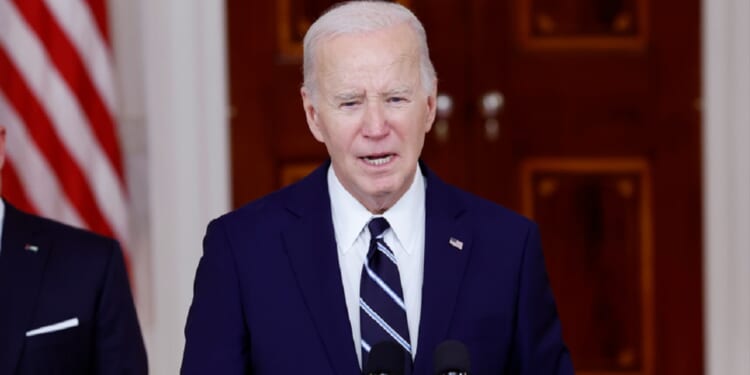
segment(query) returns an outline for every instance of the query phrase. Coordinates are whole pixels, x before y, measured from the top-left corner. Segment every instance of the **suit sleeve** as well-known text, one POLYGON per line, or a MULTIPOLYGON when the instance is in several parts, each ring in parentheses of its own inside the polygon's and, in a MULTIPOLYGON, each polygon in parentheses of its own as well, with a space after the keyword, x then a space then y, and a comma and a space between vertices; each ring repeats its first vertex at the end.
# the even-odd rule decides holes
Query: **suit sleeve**
POLYGON ((148 374, 147 357, 138 321, 121 250, 117 242, 112 241, 112 249, 108 252, 111 254, 108 262, 101 296, 97 308, 95 358, 96 374, 148 374))
POLYGON ((204 252, 198 266, 194 283, 194 294, 187 321, 185 332, 186 341, 181 371, 182 374, 242 374, 249 373, 249 334, 244 323, 237 267, 223 226, 221 221, 213 221, 208 227, 203 243, 204 252))
POLYGON ((561 326, 557 313, 555 302, 546 272, 539 233, 536 225, 532 224, 526 238, 523 258, 521 264, 520 283, 517 308, 517 323, 514 341, 515 354, 511 361, 512 373, 526 375, 547 374, 570 375, 574 374, 571 358, 562 338, 561 326))

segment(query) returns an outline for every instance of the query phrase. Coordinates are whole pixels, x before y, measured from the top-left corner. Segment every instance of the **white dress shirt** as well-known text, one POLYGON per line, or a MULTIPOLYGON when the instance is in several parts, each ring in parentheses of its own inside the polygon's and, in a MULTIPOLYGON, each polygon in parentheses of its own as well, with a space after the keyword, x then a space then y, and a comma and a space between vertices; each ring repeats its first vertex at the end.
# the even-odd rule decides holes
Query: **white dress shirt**
POLYGON ((425 182, 418 165, 414 180, 409 188, 396 204, 381 215, 373 215, 342 186, 331 166, 327 175, 329 194, 342 281, 356 354, 361 364, 359 293, 360 295, 360 277, 369 247, 370 235, 365 225, 375 216, 383 216, 391 226, 385 231, 384 240, 393 251, 397 261, 406 309, 412 355, 416 355, 420 317, 424 264, 425 222, 425 182))

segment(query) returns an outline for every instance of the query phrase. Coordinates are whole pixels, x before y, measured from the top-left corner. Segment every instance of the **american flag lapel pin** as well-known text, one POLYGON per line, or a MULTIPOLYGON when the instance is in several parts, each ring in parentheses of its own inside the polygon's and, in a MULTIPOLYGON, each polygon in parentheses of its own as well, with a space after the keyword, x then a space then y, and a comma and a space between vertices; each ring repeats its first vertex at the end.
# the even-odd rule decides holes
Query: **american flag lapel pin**
POLYGON ((463 242, 453 237, 452 236, 449 240, 449 244, 454 247, 458 249, 458 250, 462 250, 463 246, 463 242))
POLYGON ((31 244, 25 244, 24 249, 24 250, 34 252, 38 252, 39 249, 38 246, 31 244))

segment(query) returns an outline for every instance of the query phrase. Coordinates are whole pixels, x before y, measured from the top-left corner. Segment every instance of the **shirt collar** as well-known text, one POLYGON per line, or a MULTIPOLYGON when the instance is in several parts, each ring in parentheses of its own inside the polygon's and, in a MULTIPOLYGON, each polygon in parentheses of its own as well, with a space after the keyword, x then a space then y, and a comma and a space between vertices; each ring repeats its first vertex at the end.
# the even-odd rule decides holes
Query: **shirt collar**
MULTIPOLYGON (((328 170, 327 176, 330 201, 336 239, 340 253, 345 253, 350 249, 369 221, 374 215, 370 212, 345 189, 336 176, 332 164, 328 170)), ((418 164, 417 169, 412 183, 409 188, 395 204, 381 215, 388 220, 393 233, 409 254, 411 254, 413 246, 409 245, 416 239, 416 233, 420 222, 424 221, 425 203, 425 181, 418 164)))
POLYGON ((401 198, 391 208, 384 212, 382 216, 386 218, 397 239, 409 255, 415 247, 411 245, 417 237, 417 231, 425 226, 419 223, 424 223, 425 203, 425 184, 424 179, 418 164, 417 170, 413 181, 409 188, 401 198))

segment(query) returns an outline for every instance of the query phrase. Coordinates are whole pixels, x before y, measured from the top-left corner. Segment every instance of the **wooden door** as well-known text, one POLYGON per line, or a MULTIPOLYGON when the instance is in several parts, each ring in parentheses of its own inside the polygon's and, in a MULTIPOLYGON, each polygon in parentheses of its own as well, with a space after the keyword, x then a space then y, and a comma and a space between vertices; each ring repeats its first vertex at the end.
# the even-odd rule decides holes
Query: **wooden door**
POLYGON ((505 107, 498 117, 501 133, 493 140, 484 128, 488 121, 476 109, 470 123, 475 174, 472 190, 527 214, 540 224, 549 271, 559 304, 565 335, 579 373, 702 374, 700 150, 699 133, 699 22, 697 1, 659 1, 521 0, 510 2, 486 0, 472 2, 472 71, 480 74, 469 90, 476 101, 493 90, 503 94, 505 107), (499 38, 490 31, 500 25, 509 30, 499 38))
MULTIPOLYGON (((564 332, 578 374, 701 374, 703 365, 702 326, 700 125, 699 120, 699 0, 512 0, 414 0, 401 2, 412 8, 425 25, 439 80, 439 92, 451 101, 428 137, 422 157, 443 179, 528 215, 540 224, 548 268, 563 323, 564 332)), ((311 21, 332 2, 307 0, 254 1, 229 0, 230 72, 232 107, 233 200, 237 206, 301 177, 326 157, 325 149, 308 132, 298 93, 301 77, 299 41, 311 21)))

